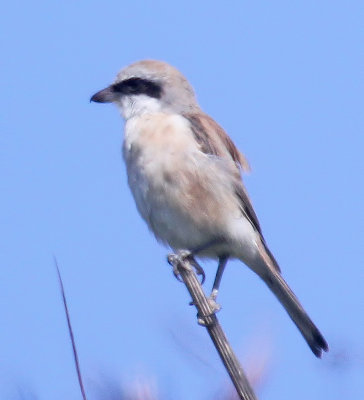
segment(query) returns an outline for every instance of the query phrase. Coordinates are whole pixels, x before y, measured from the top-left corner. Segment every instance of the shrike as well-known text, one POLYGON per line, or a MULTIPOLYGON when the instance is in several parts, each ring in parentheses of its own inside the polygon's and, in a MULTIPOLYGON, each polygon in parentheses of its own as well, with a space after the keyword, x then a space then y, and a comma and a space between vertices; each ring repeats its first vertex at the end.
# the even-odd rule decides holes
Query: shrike
POLYGON ((259 275, 276 296, 300 331, 314 354, 318 357, 329 348, 325 339, 306 313, 296 297, 281 275, 279 266, 267 246, 260 225, 242 181, 242 172, 249 168, 245 158, 222 128, 209 116, 203 112, 197 102, 193 89, 187 80, 177 69, 162 61, 144 60, 130 65, 119 72, 113 84, 93 95, 90 101, 116 104, 125 120, 125 136, 123 146, 123 154, 127 169, 128 180, 138 211, 158 240, 168 245, 175 250, 188 249, 198 256, 219 259, 219 265, 212 294, 214 299, 228 258, 238 258, 259 275))

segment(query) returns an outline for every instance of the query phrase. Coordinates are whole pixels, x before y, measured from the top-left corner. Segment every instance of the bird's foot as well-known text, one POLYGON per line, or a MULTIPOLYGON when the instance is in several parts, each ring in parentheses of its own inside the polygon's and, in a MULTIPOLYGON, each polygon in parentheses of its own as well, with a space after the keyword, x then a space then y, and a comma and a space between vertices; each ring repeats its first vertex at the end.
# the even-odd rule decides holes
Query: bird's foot
POLYGON ((178 280, 182 282, 180 275, 179 268, 185 268, 184 261, 188 261, 191 266, 195 269, 197 275, 201 275, 201 284, 203 284, 205 280, 205 273, 203 269, 193 257, 193 253, 187 250, 179 250, 176 254, 172 254, 168 255, 167 259, 169 264, 173 267, 173 274, 178 280))
MULTIPOLYGON (((207 299, 207 300, 210 307, 210 311, 208 315, 201 316, 200 314, 197 314, 197 318, 199 326, 200 325, 205 326, 207 325, 206 321, 206 317, 210 317, 215 314, 219 311, 221 310, 221 305, 216 302, 217 292, 216 288, 207 299)), ((195 305, 193 301, 192 301, 188 304, 192 305, 195 305)))
POLYGON ((208 301, 210 306, 213 310, 214 314, 215 313, 221 310, 221 305, 217 303, 216 298, 217 300, 218 291, 217 289, 213 289, 210 296, 209 295, 208 301))
POLYGON ((202 326, 206 326, 210 324, 208 321, 211 320, 210 316, 211 317, 221 310, 221 306, 210 296, 207 300, 209 304, 210 308, 210 312, 206 315, 203 315, 197 314, 197 320, 198 324, 202 326))

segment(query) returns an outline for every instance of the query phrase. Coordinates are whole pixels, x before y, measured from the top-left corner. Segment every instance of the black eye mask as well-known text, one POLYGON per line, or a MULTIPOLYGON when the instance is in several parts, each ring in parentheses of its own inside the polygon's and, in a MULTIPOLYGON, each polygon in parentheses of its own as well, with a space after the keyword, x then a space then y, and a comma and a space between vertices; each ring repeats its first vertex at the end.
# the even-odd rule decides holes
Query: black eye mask
POLYGON ((139 78, 131 78, 112 85, 111 87, 112 91, 118 93, 126 95, 134 95, 143 94, 155 98, 159 99, 162 93, 162 89, 161 85, 157 83, 150 80, 139 78))

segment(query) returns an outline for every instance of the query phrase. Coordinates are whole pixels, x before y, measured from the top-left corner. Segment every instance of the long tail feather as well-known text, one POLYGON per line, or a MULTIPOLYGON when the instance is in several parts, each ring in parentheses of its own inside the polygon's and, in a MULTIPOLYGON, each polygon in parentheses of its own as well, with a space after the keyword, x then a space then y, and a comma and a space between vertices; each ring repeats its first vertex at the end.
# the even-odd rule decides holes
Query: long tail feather
POLYGON ((292 320, 295 324, 308 344, 315 356, 320 358, 322 354, 322 351, 328 351, 328 345, 323 336, 302 307, 298 299, 278 271, 270 269, 268 273, 263 275, 262 278, 284 307, 292 320))

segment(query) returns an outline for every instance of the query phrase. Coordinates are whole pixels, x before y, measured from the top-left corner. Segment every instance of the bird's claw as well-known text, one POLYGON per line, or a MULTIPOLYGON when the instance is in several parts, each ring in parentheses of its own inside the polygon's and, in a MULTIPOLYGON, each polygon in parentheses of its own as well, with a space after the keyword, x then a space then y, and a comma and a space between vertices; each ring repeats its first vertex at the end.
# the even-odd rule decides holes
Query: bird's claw
POLYGON ((197 320, 198 324, 202 326, 206 326, 209 325, 207 318, 207 317, 211 317, 219 311, 221 310, 221 307, 211 296, 207 299, 211 310, 209 314, 207 315, 203 315, 197 314, 197 320))
POLYGON ((221 305, 216 302, 215 297, 214 299, 211 295, 208 299, 208 302, 212 310, 212 313, 215 313, 221 310, 221 305))
POLYGON ((207 325, 206 321, 206 317, 209 317, 221 310, 221 305, 216 302, 218 291, 214 288, 211 294, 208 298, 207 300, 211 310, 209 314, 204 316, 198 315, 200 314, 197 315, 198 323, 203 326, 207 325))
POLYGON ((205 273, 203 269, 193 257, 193 253, 187 250, 179 250, 176 254, 172 254, 168 255, 167 259, 169 264, 173 267, 173 273, 176 278, 180 281, 182 282, 180 275, 179 269, 178 268, 182 265, 183 267, 183 262, 186 260, 193 266, 195 270, 197 275, 201 275, 202 276, 201 280, 201 284, 203 284, 205 280, 205 273))
POLYGON ((192 257, 190 261, 192 265, 195 269, 197 275, 200 276, 201 276, 201 284, 204 284, 206 276, 204 270, 199 264, 199 263, 192 257))
MULTIPOLYGON (((216 302, 216 295, 215 297, 212 293, 208 299, 207 297, 207 300, 212 310, 211 313, 211 315, 221 310, 221 305, 216 302)), ((196 305, 195 304, 194 301, 192 301, 188 304, 192 306, 196 305)))

